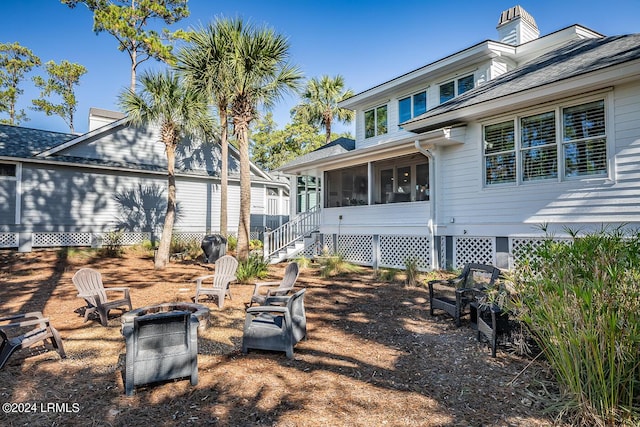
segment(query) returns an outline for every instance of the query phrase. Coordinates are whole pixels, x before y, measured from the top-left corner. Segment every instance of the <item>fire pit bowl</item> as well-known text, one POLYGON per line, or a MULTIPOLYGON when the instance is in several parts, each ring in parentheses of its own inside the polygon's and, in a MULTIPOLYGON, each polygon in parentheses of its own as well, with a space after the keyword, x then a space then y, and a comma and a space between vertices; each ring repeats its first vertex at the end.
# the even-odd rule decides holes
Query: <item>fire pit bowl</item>
POLYGON ((198 330, 202 331, 206 329, 209 322, 210 310, 206 305, 184 302, 171 302, 169 303, 165 303, 147 306, 130 311, 122 315, 121 318, 122 327, 124 328, 125 324, 131 324, 134 320, 137 317, 149 314, 161 313, 165 313, 173 311, 186 311, 191 312, 191 316, 198 320, 198 330))

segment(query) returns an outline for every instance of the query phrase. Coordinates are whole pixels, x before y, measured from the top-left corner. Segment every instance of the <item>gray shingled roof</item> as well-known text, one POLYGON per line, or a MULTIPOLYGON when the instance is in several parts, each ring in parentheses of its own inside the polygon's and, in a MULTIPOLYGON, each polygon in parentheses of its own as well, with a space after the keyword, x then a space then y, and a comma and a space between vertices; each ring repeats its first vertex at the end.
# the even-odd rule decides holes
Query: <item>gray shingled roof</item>
POLYGON ((592 39, 588 39, 571 42, 537 58, 522 66, 504 74, 458 97, 437 106, 422 115, 411 120, 407 123, 415 122, 441 114, 500 98, 505 96, 568 79, 634 60, 640 59, 640 34, 633 34, 592 39))
POLYGON ((355 149, 355 140, 343 137, 337 139, 326 144, 311 152, 305 154, 280 167, 277 170, 326 158, 335 155, 341 154, 355 149))
POLYGON ((22 127, 7 125, 0 125, 0 156, 14 157, 19 158, 30 158, 41 152, 45 151, 70 140, 77 137, 77 135, 40 130, 22 127))

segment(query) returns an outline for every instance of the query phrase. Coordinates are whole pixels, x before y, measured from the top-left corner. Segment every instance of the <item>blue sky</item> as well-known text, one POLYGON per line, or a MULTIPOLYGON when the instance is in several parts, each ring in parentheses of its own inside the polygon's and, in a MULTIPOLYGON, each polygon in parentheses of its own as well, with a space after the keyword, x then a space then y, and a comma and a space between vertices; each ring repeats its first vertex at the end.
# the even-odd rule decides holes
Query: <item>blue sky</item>
MULTIPOLYGON (((640 0, 591 1, 587 0, 521 0, 450 1, 408 0, 401 2, 369 0, 337 0, 309 1, 259 0, 226 2, 210 0, 188 0, 191 16, 173 25, 171 29, 196 27, 206 24, 217 16, 241 17, 256 24, 267 24, 290 39, 291 61, 300 67, 307 78, 323 75, 343 75, 348 86, 357 93, 482 41, 497 38, 496 24, 502 11, 519 4, 535 18, 542 36, 573 24, 581 24, 605 35, 640 33, 640 0)), ((76 132, 88 131, 88 112, 90 107, 118 110, 117 96, 129 83, 129 59, 126 53, 118 51, 115 38, 107 33, 95 34, 92 30, 92 15, 83 4, 71 9, 55 0, 2 0, 2 24, 0 28, 0 42, 17 42, 33 51, 43 62, 68 60, 84 65, 88 70, 76 90, 78 105, 75 120, 76 132)), ((25 109, 30 120, 21 126, 64 132, 69 130, 61 118, 29 110, 31 100, 39 96, 29 77, 23 84, 24 92, 17 107, 25 109)), ((282 128, 289 120, 289 111, 299 100, 293 96, 283 100, 273 111, 276 122, 282 128)), ((338 126, 337 131, 354 130, 352 126, 338 126)), ((152 61, 141 68, 158 67, 158 62, 152 61)))

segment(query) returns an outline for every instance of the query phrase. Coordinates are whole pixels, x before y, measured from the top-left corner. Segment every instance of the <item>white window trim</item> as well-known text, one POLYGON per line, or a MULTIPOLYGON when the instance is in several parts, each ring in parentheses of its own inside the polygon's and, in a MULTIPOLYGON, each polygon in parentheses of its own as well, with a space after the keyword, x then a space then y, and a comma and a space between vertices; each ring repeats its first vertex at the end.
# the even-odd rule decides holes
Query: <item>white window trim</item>
POLYGON ((613 115, 613 99, 610 88, 584 97, 560 100, 552 105, 541 106, 517 112, 513 114, 499 116, 487 121, 480 123, 481 127, 480 136, 481 140, 480 149, 482 184, 482 189, 494 189, 507 187, 537 185, 546 183, 579 182, 603 182, 614 183, 616 175, 614 156, 615 143, 612 137, 615 133, 613 115), (604 104, 606 151, 606 173, 602 175, 590 175, 570 177, 565 177, 564 156, 562 136, 563 126, 562 113, 563 109, 596 101, 602 100, 604 104), (556 126, 556 134, 558 177, 527 181, 522 181, 521 156, 521 134, 520 119, 554 110, 556 126), (505 122, 510 120, 514 121, 515 147, 516 181, 509 183, 486 184, 486 158, 484 150, 484 128, 489 125, 505 122))
POLYGON ((380 104, 373 107, 363 110, 363 136, 365 140, 369 140, 389 133, 389 111, 390 111, 388 102, 380 104), (387 129, 385 133, 378 133, 377 110, 382 107, 386 107, 387 113, 387 129), (375 134, 372 136, 367 136, 366 131, 367 133, 366 124, 366 113, 373 110, 374 114, 375 134))

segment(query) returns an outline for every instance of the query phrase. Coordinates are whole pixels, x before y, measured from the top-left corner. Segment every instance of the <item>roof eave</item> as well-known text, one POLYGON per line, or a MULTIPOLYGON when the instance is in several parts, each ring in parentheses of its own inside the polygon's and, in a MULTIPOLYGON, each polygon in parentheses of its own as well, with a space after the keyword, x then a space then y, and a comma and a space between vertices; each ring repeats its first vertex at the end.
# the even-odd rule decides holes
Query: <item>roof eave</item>
POLYGON ((506 112, 556 101, 560 99, 605 89, 610 89, 613 85, 627 82, 637 77, 637 71, 640 60, 635 60, 616 66, 584 74, 567 79, 532 88, 516 93, 493 99, 431 116, 416 119, 402 124, 404 129, 415 133, 421 133, 457 124, 465 124, 473 120, 479 120, 506 112))
POLYGON ((355 95, 339 103, 340 108, 355 109, 360 105, 365 104, 373 99, 378 99, 389 93, 395 92, 404 85, 411 85, 417 80, 434 78, 439 75, 448 73, 452 68, 458 68, 473 64, 483 60, 505 55, 515 55, 515 46, 495 41, 487 40, 468 48, 414 70, 355 95))

